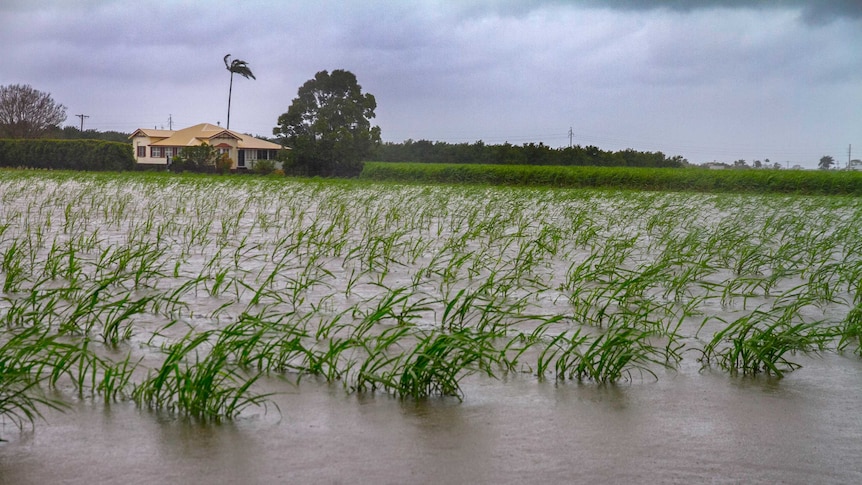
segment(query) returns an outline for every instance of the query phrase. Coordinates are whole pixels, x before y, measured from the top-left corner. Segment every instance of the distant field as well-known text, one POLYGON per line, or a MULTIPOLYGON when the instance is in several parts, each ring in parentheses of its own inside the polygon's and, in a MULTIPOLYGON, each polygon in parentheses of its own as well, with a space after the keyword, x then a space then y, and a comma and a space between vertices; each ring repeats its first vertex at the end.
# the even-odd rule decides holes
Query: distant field
POLYGON ((367 180, 434 183, 454 183, 581 188, 616 188, 623 189, 716 192, 779 193, 822 195, 862 195, 862 172, 783 170, 727 170, 605 167, 517 166, 445 164, 367 162, 360 177, 367 180))

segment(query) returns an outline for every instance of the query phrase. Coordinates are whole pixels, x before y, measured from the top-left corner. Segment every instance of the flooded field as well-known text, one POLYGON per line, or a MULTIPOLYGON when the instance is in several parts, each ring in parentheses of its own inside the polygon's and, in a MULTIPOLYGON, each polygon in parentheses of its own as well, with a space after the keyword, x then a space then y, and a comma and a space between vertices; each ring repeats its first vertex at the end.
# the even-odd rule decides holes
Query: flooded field
POLYGON ((860 481, 862 370, 858 341, 862 332, 862 202, 853 198, 504 189, 299 182, 230 177, 160 177, 11 173, 0 181, 0 252, 2 256, 0 401, 0 483, 369 483, 672 482, 851 483, 860 481))

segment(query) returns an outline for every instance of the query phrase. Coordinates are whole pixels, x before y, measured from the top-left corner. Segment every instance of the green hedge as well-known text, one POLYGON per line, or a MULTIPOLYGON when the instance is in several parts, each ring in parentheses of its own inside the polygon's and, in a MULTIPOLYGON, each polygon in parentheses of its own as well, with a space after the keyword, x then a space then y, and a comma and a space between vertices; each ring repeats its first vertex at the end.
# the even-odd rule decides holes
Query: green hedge
POLYGON ((0 143, 0 167, 21 167, 47 169, 108 171, 132 170, 136 168, 131 145, 123 143, 95 140, 86 140, 2 139, 0 143))
POLYGON ((667 168, 518 166, 367 162, 359 178, 368 180, 409 182, 458 183, 579 188, 606 188, 652 190, 671 190, 717 192, 765 192, 834 195, 862 195, 862 172, 835 171, 771 170, 712 170, 700 168, 673 169, 667 168))

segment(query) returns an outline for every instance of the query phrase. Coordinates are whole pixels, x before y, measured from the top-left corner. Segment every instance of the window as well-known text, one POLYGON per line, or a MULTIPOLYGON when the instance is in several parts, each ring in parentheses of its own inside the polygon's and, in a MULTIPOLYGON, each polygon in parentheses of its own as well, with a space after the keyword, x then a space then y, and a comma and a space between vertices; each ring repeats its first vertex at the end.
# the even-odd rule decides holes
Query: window
POLYGON ((268 150, 257 150, 257 159, 265 160, 269 159, 268 154, 268 150))
POLYGON ((160 158, 164 156, 164 154, 163 147, 151 147, 151 158, 160 158))
POLYGON ((141 145, 137 146, 137 157, 140 158, 145 158, 146 156, 146 146, 139 146, 141 145))

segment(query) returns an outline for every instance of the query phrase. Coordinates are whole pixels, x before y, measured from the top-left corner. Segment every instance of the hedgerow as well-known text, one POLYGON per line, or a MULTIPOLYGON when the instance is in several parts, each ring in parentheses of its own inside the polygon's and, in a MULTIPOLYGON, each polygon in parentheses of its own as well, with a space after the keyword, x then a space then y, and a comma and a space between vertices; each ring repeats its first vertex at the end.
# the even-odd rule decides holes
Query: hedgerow
POLYGON ((135 169, 135 163, 130 145, 123 143, 95 140, 56 140, 34 139, 2 139, 0 143, 0 167, 17 167, 66 170, 115 171, 135 169))

